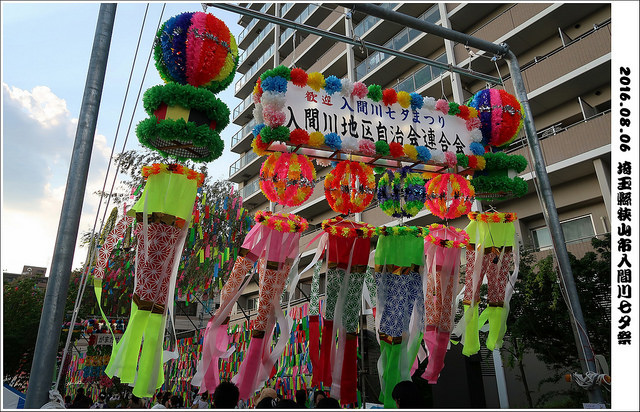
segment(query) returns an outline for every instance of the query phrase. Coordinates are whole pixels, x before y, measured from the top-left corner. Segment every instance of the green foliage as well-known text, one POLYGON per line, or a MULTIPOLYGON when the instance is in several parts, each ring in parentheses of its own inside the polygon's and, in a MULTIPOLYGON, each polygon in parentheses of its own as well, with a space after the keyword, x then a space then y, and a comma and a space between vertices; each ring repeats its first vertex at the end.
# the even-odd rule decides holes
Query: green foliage
MULTIPOLYGON (((544 383, 559 383, 565 374, 582 370, 579 359, 568 308, 558 271, 551 255, 536 262, 531 252, 523 252, 521 257, 520 272, 510 304, 511 309, 507 323, 508 327, 504 348, 509 354, 507 364, 512 367, 522 363, 525 353, 530 351, 555 372, 544 383)), ((569 253, 573 275, 592 349, 595 354, 602 354, 610 361, 610 238, 608 234, 603 240, 595 238, 591 241, 596 252, 589 252, 579 259, 569 253)), ((564 401, 572 403, 574 407, 582 407, 581 402, 587 402, 587 393, 575 385, 568 391, 549 391, 546 395, 539 398, 537 406, 549 407, 553 402, 558 402, 558 396, 562 396, 564 401)))
POLYGON ((45 291, 37 286, 38 278, 34 277, 21 277, 4 286, 3 293, 3 360, 4 376, 14 376, 19 370, 30 371, 33 354, 35 347, 44 298, 45 291), (25 365, 21 365, 24 355, 26 359, 25 365))

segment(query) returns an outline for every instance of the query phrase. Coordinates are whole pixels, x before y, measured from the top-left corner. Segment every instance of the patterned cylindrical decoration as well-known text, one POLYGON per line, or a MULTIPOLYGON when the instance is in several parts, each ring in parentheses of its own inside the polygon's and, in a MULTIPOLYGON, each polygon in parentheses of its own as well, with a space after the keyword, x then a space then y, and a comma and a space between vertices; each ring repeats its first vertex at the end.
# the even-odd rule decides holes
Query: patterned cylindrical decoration
POLYGON ((378 183, 377 194, 378 201, 381 208, 387 215, 399 218, 402 217, 414 217, 423 207, 426 200, 426 193, 425 182, 419 173, 411 173, 411 169, 407 167, 395 172, 388 170, 383 174, 378 183))

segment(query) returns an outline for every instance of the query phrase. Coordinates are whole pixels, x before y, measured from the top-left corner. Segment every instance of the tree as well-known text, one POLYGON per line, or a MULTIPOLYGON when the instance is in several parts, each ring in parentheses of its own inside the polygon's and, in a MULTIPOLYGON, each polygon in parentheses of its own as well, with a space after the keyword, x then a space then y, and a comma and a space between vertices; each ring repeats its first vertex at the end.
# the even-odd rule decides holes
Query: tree
MULTIPOLYGON (((508 365, 519 368, 531 407, 533 407, 525 374, 523 359, 526 352, 533 351, 536 357, 554 370, 554 374, 543 382, 559 382, 565 374, 581 371, 581 367, 570 321, 570 313, 563 297, 565 293, 556 267, 551 255, 535 263, 531 253, 523 251, 518 279, 510 305, 511 309, 508 321, 508 328, 504 348, 509 354, 508 365)), ((610 357, 610 236, 608 235, 602 240, 593 237, 592 242, 595 251, 586 253, 580 260, 570 253, 569 256, 576 286, 592 349, 595 354, 603 354, 609 361, 610 357)), ((573 386, 570 391, 551 391, 540 397, 536 406, 548 406, 552 399, 561 395, 567 397, 561 407, 582 407, 582 402, 587 402, 586 391, 573 386)))
POLYGON ((5 378, 16 376, 21 370, 29 372, 35 347, 45 294, 44 290, 37 286, 38 278, 22 276, 12 282, 4 286, 3 295, 3 364, 5 378))

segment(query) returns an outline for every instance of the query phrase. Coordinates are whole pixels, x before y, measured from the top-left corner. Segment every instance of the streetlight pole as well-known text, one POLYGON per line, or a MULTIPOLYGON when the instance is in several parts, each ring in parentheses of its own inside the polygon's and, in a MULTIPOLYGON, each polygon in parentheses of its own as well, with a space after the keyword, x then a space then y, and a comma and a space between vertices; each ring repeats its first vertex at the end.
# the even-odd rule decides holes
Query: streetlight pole
POLYGON ((98 115, 115 17, 116 3, 102 3, 100 7, 79 119, 55 245, 50 277, 46 291, 31 370, 25 408, 36 409, 48 402, 56 361, 73 258, 77 237, 98 115))

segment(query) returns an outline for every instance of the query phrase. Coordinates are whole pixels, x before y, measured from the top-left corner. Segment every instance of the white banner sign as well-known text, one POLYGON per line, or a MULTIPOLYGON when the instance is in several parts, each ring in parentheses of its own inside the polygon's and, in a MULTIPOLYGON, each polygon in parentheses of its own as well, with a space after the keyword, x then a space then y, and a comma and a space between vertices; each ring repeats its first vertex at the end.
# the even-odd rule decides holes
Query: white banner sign
POLYGON ((375 102, 367 98, 359 99, 354 97, 348 98, 338 93, 329 96, 323 89, 318 92, 309 87, 299 87, 289 83, 286 94, 286 117, 285 125, 291 130, 298 128, 311 132, 318 131, 324 134, 335 133, 342 137, 349 136, 358 139, 368 139, 373 141, 384 140, 390 143, 395 142, 417 146, 425 146, 432 150, 450 151, 470 155, 471 132, 467 129, 465 120, 453 115, 444 114, 440 111, 423 108, 413 111, 410 107, 405 109, 398 103, 386 106, 381 102, 375 102))

